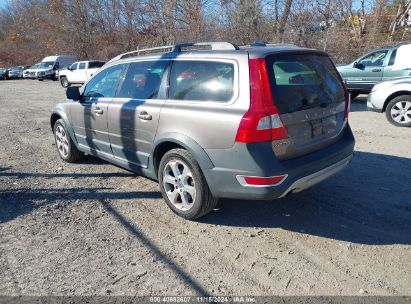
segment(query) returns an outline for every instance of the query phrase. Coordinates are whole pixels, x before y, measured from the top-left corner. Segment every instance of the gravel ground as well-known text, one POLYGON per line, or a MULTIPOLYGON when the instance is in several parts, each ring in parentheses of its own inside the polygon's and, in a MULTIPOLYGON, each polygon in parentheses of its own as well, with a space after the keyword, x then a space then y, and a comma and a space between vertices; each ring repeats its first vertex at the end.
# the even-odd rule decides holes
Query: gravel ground
POLYGON ((197 294, 236 295, 411 295, 411 129, 392 127, 383 115, 366 111, 365 99, 360 97, 352 105, 350 119, 357 143, 353 163, 343 172, 304 192, 271 202, 222 200, 215 211, 195 223, 181 219, 171 212, 162 199, 156 183, 92 157, 77 164, 64 164, 58 156, 49 124, 49 115, 53 103, 64 98, 64 91, 56 81, 0 81, 0 295, 192 295, 197 294))

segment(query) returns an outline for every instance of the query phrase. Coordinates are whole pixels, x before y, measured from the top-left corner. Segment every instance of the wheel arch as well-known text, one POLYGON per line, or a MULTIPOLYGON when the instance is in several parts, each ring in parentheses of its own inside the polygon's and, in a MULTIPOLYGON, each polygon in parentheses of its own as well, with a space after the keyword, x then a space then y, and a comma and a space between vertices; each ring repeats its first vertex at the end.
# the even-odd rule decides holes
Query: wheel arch
POLYGON ((74 132, 65 113, 60 111, 53 111, 50 117, 50 124, 52 132, 54 132, 54 124, 55 124, 57 120, 62 119, 65 125, 65 127, 74 143, 78 148, 78 143, 74 134, 74 132))
POLYGON ((185 135, 178 133, 167 133, 162 136, 155 141, 154 147, 151 154, 152 156, 152 163, 155 175, 157 176, 159 166, 161 159, 164 155, 166 153, 172 149, 179 148, 185 149, 191 153, 198 163, 203 172, 207 169, 212 169, 214 166, 211 160, 208 155, 200 145, 193 139, 185 135))
POLYGON ((397 91, 388 96, 384 103, 383 110, 383 112, 385 112, 388 104, 395 98, 401 96, 405 95, 410 96, 411 96, 411 91, 403 90, 399 91, 397 91))

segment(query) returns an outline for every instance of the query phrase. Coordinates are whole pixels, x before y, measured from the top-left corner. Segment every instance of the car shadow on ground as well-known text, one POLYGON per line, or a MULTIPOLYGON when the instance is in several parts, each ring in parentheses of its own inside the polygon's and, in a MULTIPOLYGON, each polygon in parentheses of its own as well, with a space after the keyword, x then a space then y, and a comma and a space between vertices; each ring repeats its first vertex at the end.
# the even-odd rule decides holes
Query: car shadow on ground
MULTIPOLYGON (((276 228, 328 238, 356 243, 377 245, 388 244, 411 244, 411 186, 411 159, 356 151, 353 160, 349 167, 337 175, 306 191, 294 194, 287 198, 271 201, 247 201, 222 199, 217 209, 207 216, 198 220, 202 223, 239 227, 276 228)), ((36 188, 0 189, 0 223, 4 223, 24 214, 30 213, 33 209, 57 202, 69 203, 78 199, 87 200, 103 200, 107 202, 114 200, 127 200, 152 199, 161 199, 160 191, 121 191, 111 188, 85 188, 52 189, 36 188)), ((71 178, 118 176, 118 173, 87 173, 83 174, 67 173, 71 178)), ((1 168, 0 177, 10 173, 1 168)), ((125 172, 124 177, 129 177, 133 175, 125 172)), ((57 178, 52 174, 51 178, 57 178)))
POLYGON ((271 201, 221 200, 218 206, 218 210, 201 219, 200 222, 226 226, 243 227, 275 228, 333 239, 362 244, 382 245, 387 244, 411 244, 411 169, 411 159, 371 153, 356 152, 352 163, 343 171, 329 179, 303 192, 294 194, 287 198, 271 201))
POLYGON ((351 101, 350 110, 350 112, 364 112, 368 111, 367 108, 367 95, 361 95, 351 101))

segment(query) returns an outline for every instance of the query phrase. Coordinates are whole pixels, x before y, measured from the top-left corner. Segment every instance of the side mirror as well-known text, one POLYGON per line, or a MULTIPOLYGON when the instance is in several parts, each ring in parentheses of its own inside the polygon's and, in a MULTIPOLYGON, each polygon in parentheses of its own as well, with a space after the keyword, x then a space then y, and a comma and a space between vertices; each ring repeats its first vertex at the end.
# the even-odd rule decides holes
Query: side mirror
POLYGON ((68 87, 66 91, 66 96, 67 98, 75 101, 78 101, 82 98, 81 97, 80 91, 78 87, 68 87))
POLYGON ((364 67, 364 65, 362 63, 354 62, 354 68, 363 69, 364 67))

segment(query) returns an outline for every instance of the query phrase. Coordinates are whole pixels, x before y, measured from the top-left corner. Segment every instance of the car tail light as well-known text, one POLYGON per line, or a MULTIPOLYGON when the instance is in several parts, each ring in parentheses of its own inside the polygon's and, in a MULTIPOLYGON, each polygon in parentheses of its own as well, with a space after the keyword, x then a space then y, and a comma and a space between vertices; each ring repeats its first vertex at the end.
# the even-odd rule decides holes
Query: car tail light
POLYGON ((251 99, 249 111, 244 114, 240 123, 237 133, 236 142, 249 143, 270 141, 288 138, 288 134, 281 121, 277 107, 273 103, 265 59, 261 58, 257 59, 249 59, 250 79, 250 87, 251 99))
POLYGON ((287 177, 287 175, 282 175, 278 176, 266 177, 246 176, 237 176, 237 179, 242 186, 255 187, 263 187, 276 186, 282 183, 287 177))
POLYGON ((350 110, 351 99, 351 95, 348 91, 346 86, 344 84, 345 96, 345 101, 346 99, 345 106, 345 111, 344 122, 345 124, 348 123, 348 119, 350 110))

